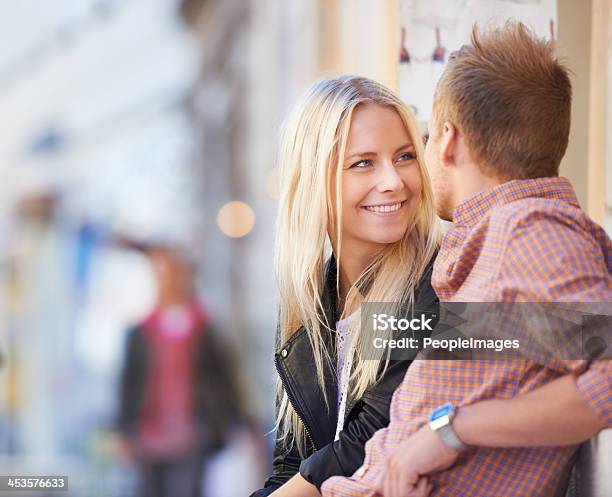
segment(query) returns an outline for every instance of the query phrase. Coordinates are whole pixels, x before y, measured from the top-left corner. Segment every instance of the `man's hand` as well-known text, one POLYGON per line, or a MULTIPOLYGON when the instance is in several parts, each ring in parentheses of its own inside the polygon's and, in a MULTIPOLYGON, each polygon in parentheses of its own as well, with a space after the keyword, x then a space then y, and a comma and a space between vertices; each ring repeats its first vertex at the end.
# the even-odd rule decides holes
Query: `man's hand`
POLYGON ((447 446, 435 432, 426 425, 392 451, 387 457, 383 473, 378 482, 377 491, 385 497, 407 497, 428 495, 431 490, 431 485, 425 477, 448 468, 453 465, 458 457, 458 453, 447 446))
POLYGON ((387 482, 382 474, 382 478, 377 481, 375 488, 377 495, 380 495, 384 497, 389 496, 394 496, 399 495, 403 497, 428 497, 433 487, 426 477, 421 477, 415 484, 411 484, 404 482, 398 482, 398 487, 393 489, 386 486, 387 482))

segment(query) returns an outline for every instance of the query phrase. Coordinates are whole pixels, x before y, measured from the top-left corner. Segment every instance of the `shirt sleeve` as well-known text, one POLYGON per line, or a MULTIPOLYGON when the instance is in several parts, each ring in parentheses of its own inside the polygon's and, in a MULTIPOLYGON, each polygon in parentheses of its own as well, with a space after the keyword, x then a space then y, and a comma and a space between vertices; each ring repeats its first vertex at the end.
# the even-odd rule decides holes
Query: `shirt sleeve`
MULTIPOLYGON (((540 213, 519 220, 510 232, 496 281, 497 297, 502 301, 541 301, 575 303, 612 303, 612 287, 610 274, 600 248, 595 239, 579 228, 554 217, 540 213)), ((586 357, 572 357, 573 361, 554 361, 566 372, 578 373, 577 386, 583 399, 608 427, 612 426, 612 361, 607 358, 586 363, 586 357)), ((605 327, 601 331, 612 335, 605 327)))
POLYGON ((598 416, 606 425, 607 428, 612 427, 612 360, 602 360, 593 362, 586 371, 577 377, 577 387, 583 399, 586 403, 598 416))

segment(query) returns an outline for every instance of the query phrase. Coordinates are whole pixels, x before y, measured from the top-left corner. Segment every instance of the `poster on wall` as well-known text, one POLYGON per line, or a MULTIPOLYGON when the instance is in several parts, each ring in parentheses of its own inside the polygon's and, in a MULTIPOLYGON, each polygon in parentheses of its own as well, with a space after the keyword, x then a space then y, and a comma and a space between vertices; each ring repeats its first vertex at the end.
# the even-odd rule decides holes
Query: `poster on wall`
POLYGON ((424 122, 430 119, 432 100, 435 86, 451 53, 470 41, 471 26, 476 22, 480 27, 503 24, 507 19, 516 19, 522 21, 541 37, 554 40, 557 14, 556 0, 400 0, 398 14, 399 27, 398 68, 398 87, 401 98, 413 107, 420 122, 424 122))

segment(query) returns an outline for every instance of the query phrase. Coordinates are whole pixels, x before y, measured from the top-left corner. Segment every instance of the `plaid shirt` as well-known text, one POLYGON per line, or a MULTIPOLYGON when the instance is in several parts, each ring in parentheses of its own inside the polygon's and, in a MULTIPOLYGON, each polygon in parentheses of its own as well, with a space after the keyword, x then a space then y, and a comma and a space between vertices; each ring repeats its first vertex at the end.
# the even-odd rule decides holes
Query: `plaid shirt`
MULTIPOLYGON (((442 301, 511 302, 612 302, 612 244, 605 232, 580 209, 570 183, 562 178, 542 178, 533 180, 512 181, 471 197, 455 209, 452 229, 446 234, 434 267, 432 283, 442 301)), ((558 361, 545 367, 525 359, 498 361, 430 360, 414 361, 392 399, 389 427, 377 432, 367 444, 364 463, 351 478, 334 477, 323 483, 322 492, 325 497, 371 496, 386 454, 424 425, 433 409, 449 401, 458 407, 493 398, 510 398, 533 390, 566 373, 575 372, 579 390, 585 401, 608 425, 612 427, 612 361, 558 361)), ((494 497, 549 497, 563 492, 577 446, 562 447, 520 448, 503 449, 481 447, 463 455, 451 469, 432 476, 433 496, 494 497)))

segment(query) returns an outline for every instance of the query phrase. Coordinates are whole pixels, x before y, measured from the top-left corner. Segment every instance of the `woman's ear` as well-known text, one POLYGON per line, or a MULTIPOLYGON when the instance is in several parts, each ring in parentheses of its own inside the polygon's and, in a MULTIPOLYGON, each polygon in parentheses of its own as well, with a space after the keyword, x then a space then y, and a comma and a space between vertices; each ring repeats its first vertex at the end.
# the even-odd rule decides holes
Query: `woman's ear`
POLYGON ((458 137, 458 130, 451 122, 445 121, 442 127, 439 152, 439 160, 443 166, 450 166, 454 165, 456 161, 456 157, 458 137))

